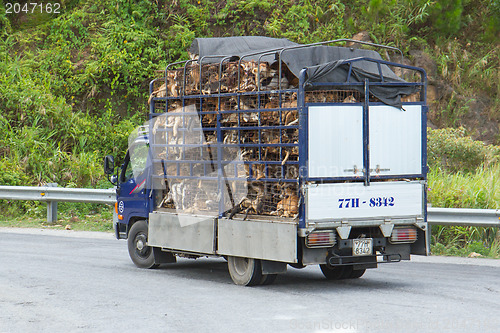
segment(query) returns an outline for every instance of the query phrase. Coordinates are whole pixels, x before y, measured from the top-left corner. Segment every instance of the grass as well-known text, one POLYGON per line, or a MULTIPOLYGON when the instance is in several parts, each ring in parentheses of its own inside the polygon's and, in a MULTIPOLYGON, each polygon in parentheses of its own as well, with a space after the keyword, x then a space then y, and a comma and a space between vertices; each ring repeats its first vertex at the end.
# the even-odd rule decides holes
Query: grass
POLYGON ((0 220, 0 227, 27 228, 43 228, 60 230, 64 230, 69 227, 70 230, 81 231, 113 232, 113 216, 112 209, 110 206, 109 211, 102 210, 104 211, 94 214, 80 214, 76 215, 60 214, 58 216, 57 222, 53 223, 48 223, 45 217, 35 217, 27 215, 18 217, 8 217, 10 218, 0 220))
POLYGON ((450 173, 436 168, 431 171, 428 176, 429 182, 428 201, 435 207, 452 208, 468 208, 491 209, 500 209, 500 164, 485 168, 482 167, 471 173, 464 173, 460 172, 454 173, 450 173))
MULTIPOLYGON (((428 201, 435 207, 462 208, 495 209, 500 209, 500 163, 486 167, 479 167, 473 172, 468 173, 462 172, 451 173, 437 168, 432 169, 428 178, 429 184, 428 201)), ((474 252, 484 257, 495 258, 500 258, 500 231, 496 228, 492 228, 457 226, 433 226, 431 250, 433 254, 440 255, 460 256, 465 257, 474 252)))
POLYGON ((479 241, 475 241, 468 245, 464 247, 462 246, 449 244, 447 246, 441 243, 431 244, 431 252, 433 255, 448 256, 470 257, 472 256, 476 257, 478 253, 482 257, 488 258, 499 259, 500 257, 500 240, 496 240, 494 243, 489 246, 484 244, 479 241))

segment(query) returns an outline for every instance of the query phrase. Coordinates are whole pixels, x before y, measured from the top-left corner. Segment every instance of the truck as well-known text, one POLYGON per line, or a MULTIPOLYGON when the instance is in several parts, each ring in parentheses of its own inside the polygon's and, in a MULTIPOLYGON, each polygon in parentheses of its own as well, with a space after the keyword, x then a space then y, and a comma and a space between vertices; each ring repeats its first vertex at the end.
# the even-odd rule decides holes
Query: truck
POLYGON ((332 280, 360 278, 366 271, 381 264, 410 260, 410 254, 427 255, 426 154, 426 74, 423 69, 404 64, 402 52, 393 47, 342 39, 310 44, 299 44, 283 39, 241 36, 237 37, 195 39, 189 50, 190 59, 169 64, 160 77, 150 82, 149 120, 131 135, 128 149, 120 168, 115 168, 114 156, 104 157, 104 170, 110 181, 117 186, 115 233, 117 239, 127 239, 129 254, 134 264, 141 268, 154 268, 162 264, 175 263, 177 258, 222 257, 227 260, 229 273, 235 284, 249 286, 270 284, 289 267, 299 269, 309 265, 318 265, 326 278, 332 280), (374 48, 382 50, 390 59, 384 59, 374 48))

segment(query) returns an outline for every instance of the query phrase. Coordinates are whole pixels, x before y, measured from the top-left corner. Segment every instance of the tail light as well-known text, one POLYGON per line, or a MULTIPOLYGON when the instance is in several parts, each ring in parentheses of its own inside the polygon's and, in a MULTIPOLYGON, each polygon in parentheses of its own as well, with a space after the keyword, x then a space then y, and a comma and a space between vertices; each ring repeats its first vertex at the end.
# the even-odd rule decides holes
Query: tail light
POLYGON ((417 239, 417 231, 415 228, 411 227, 395 227, 392 233, 390 240, 391 243, 412 243, 416 241, 417 239))
POLYGON ((330 247, 334 245, 336 241, 336 239, 334 231, 317 231, 309 234, 306 238, 306 245, 308 248, 323 247, 330 247))

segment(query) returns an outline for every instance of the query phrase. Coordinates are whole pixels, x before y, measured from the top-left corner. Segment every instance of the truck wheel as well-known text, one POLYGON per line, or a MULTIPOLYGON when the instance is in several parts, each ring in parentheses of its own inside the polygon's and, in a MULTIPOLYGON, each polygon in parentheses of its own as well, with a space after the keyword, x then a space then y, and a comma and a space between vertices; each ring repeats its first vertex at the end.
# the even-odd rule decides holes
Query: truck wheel
POLYGON ((333 266, 333 267, 326 264, 320 264, 320 268, 325 277, 329 280, 337 280, 342 279, 343 276, 345 271, 345 267, 343 266, 333 266))
POLYGON ((340 278, 341 279, 350 279, 350 277, 353 272, 353 266, 351 265, 347 266, 343 266, 343 270, 344 269, 340 278))
POLYGON ((260 284, 263 278, 261 264, 260 260, 256 259, 238 257, 228 256, 228 269, 231 277, 234 283, 238 285, 252 286, 260 284))
POLYGON ((352 265, 348 265, 350 266, 343 266, 344 268, 344 270, 340 279, 354 279, 359 278, 365 273, 366 269, 356 270, 354 270, 354 266, 352 265))
POLYGON ((158 264, 155 264, 153 249, 149 246, 147 246, 148 232, 148 225, 146 221, 142 220, 134 223, 129 232, 128 239, 128 247, 129 255, 132 260, 137 267, 142 268, 155 268, 159 266, 158 264))
POLYGON ((356 279, 361 277, 366 271, 366 269, 361 269, 359 270, 352 270, 352 271, 349 276, 348 279, 356 279))

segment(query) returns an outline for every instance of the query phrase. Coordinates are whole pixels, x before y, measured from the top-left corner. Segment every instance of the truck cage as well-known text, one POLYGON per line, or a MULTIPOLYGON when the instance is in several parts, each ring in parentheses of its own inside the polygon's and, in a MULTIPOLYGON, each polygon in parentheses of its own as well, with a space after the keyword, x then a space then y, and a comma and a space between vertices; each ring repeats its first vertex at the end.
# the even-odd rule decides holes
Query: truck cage
POLYGON ((353 42, 387 49, 402 52, 396 48, 364 42, 342 39, 256 52, 237 57, 222 55, 212 55, 168 64, 163 77, 150 82, 150 119, 149 132, 153 174, 151 188, 159 190, 153 206, 189 213, 229 217, 271 216, 275 218, 298 219, 299 227, 305 227, 304 194, 301 188, 308 183, 362 182, 368 186, 371 181, 418 179, 426 180, 426 140, 422 140, 422 173, 395 175, 381 175, 377 167, 370 166, 369 106, 384 104, 370 93, 371 87, 415 87, 419 90, 412 95, 403 97, 404 105, 422 105, 422 132, 426 131, 426 72, 421 68, 373 58, 361 57, 340 60, 339 65, 347 68, 347 81, 341 82, 306 82, 307 72, 304 68, 298 77, 291 75, 282 59, 284 53, 294 49, 321 46, 341 42, 353 42), (308 106, 314 106, 346 104, 362 106, 363 112, 363 163, 352 177, 310 177, 308 170, 308 106), (360 62, 372 62, 378 67, 378 80, 353 81, 353 66, 360 62), (413 81, 387 82, 383 74, 383 68, 390 68, 410 76, 413 81), (271 64, 263 59, 273 55, 276 61, 271 64))

